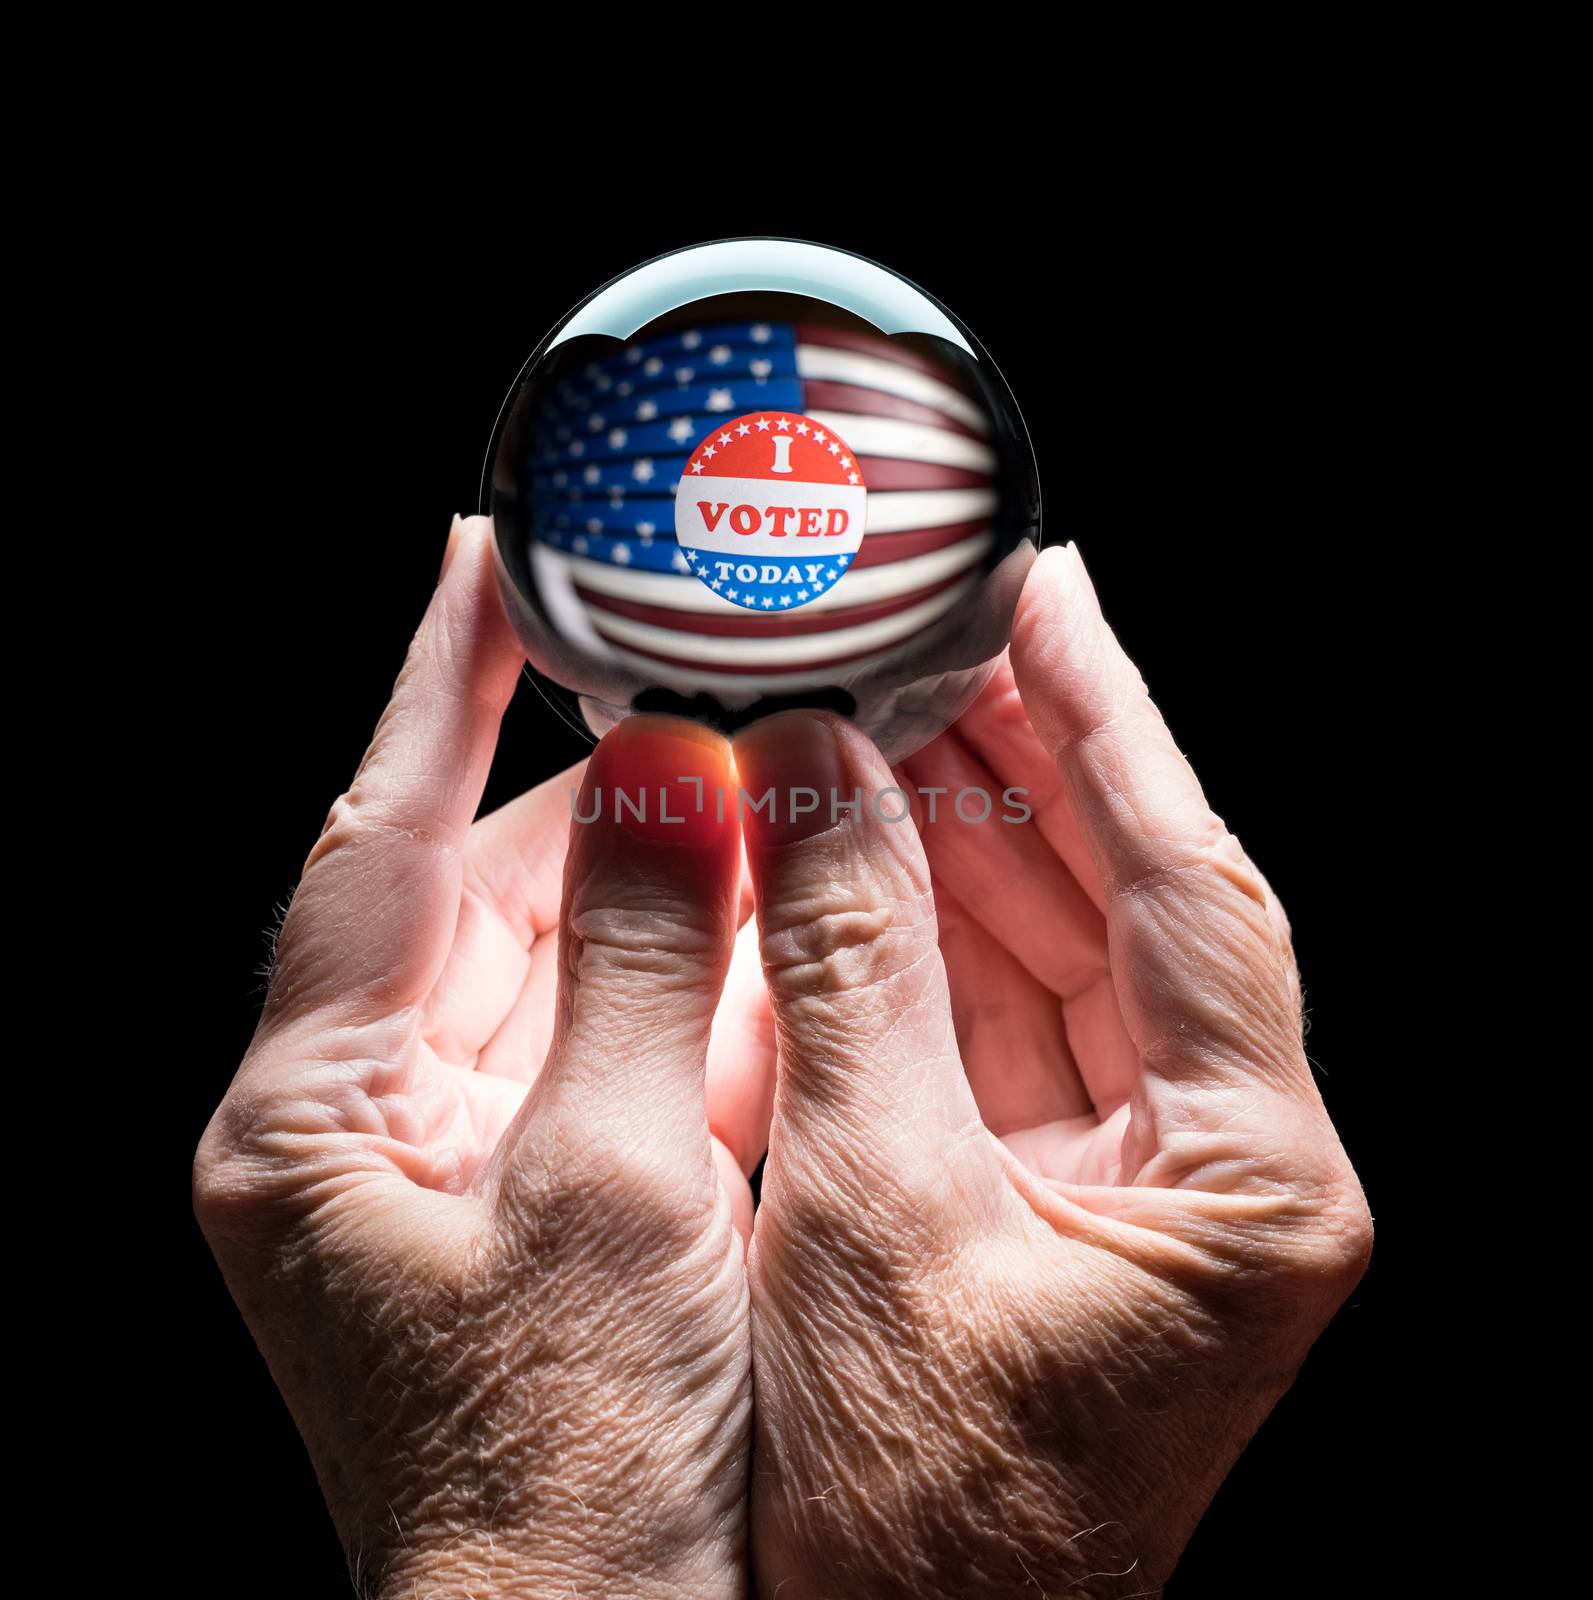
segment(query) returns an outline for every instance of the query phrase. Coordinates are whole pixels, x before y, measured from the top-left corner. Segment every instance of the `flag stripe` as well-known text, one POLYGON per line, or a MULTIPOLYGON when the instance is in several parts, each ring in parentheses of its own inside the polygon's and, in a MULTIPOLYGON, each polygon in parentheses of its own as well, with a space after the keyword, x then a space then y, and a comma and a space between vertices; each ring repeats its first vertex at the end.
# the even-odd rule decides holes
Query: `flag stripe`
POLYGON ((591 612, 591 621, 603 637, 649 654, 656 654, 674 663, 741 672, 778 671, 843 660, 854 655, 869 654, 909 636, 948 611, 977 584, 977 577, 966 577, 928 598, 885 618, 836 629, 815 637, 775 637, 753 638, 710 636, 636 622, 608 613, 591 612))
POLYGON ((661 652, 621 646, 605 639, 601 642, 610 658, 643 671, 664 687, 677 687, 684 693, 698 693, 710 686, 715 693, 725 695, 736 693, 751 695, 776 691, 787 693, 811 687, 827 686, 854 681, 867 667, 889 655, 889 648, 862 652, 817 665, 763 668, 754 673, 738 671, 734 668, 678 659, 661 652))
MULTIPOLYGON (((614 503, 618 498, 628 505, 650 499, 669 506, 688 458, 684 456, 640 457, 631 461, 562 468, 552 472, 537 472, 531 476, 532 504, 571 507, 591 502, 614 503)), ((988 474, 970 469, 887 457, 859 455, 856 459, 868 491, 991 486, 994 480, 988 474)), ((672 524, 672 508, 663 520, 672 524)))
POLYGON ((814 380, 803 383, 804 404, 834 413, 890 417, 973 437, 977 436, 975 431, 932 408, 892 394, 847 383, 814 380))
POLYGON ((980 434, 989 434, 989 422, 980 408, 937 376, 931 376, 871 353, 799 343, 796 352, 796 371, 801 378, 847 384, 909 399, 951 418, 980 434))
MULTIPOLYGON (((833 630, 882 618, 922 602, 959 580, 955 574, 925 587, 871 604, 849 604, 814 613, 811 604, 788 610, 750 611, 725 602, 729 615, 694 616, 689 631, 690 636, 713 636, 764 638, 827 633, 833 630)), ((638 622, 679 630, 683 618, 679 611, 588 591, 577 585, 577 592, 590 608, 638 622)))
POLYGON ((815 422, 836 434, 855 455, 862 457, 878 456, 925 461, 994 473, 998 466, 994 450, 983 442, 949 430, 884 418, 823 411, 811 407, 806 414, 815 422))
POLYGON ((997 508, 998 496, 994 489, 903 491, 868 495, 865 544, 876 534, 902 532, 944 526, 973 519, 988 521, 997 508))
MULTIPOLYGON (((973 521, 988 522, 997 505, 997 492, 990 488, 906 490, 868 494, 864 550, 876 536, 920 531, 973 521)), ((674 542, 674 503, 655 500, 630 500, 617 504, 595 499, 558 508, 557 502, 534 507, 535 535, 559 544, 566 533, 624 538, 635 537, 651 543, 674 542), (651 533, 643 536, 642 525, 651 527, 651 533)), ((891 559, 885 552, 875 552, 870 561, 891 559)))
POLYGON ((938 362, 884 336, 821 324, 800 323, 795 325, 795 338, 798 345, 822 346, 851 351, 907 367, 949 386, 953 386, 974 398, 965 384, 938 362))
MULTIPOLYGON (((957 530, 954 542, 859 572, 855 567, 848 572, 846 583, 810 602, 803 611, 817 613, 890 598, 921 589, 980 562, 994 543, 990 532, 957 530)), ((539 546, 536 555, 556 562, 569 573, 579 594, 610 596, 688 613, 741 614, 739 610, 692 575, 629 569, 539 546)), ((697 622, 682 619, 682 627, 695 628, 697 622)))

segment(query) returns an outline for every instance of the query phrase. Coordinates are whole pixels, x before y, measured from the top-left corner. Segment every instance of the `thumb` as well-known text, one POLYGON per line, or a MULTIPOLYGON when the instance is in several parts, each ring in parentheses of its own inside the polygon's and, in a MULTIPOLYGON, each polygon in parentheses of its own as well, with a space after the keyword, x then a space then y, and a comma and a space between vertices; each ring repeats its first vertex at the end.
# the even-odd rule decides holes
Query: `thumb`
POLYGON ((970 1176, 998 1170, 959 1058, 927 864, 906 797, 875 747, 852 725, 829 715, 792 712, 761 720, 736 738, 735 752, 748 863, 756 887, 762 955, 778 1041, 778 1068, 768 1184, 773 1188, 793 1165, 837 1177, 841 1191, 863 1199, 886 1188, 912 1196, 947 1191, 949 1168, 970 1176))
POLYGON ((589 1158, 593 1173, 622 1183, 625 1173, 660 1180, 673 1192, 686 1174, 707 1184, 713 1173, 705 1100, 705 1062, 711 1026, 736 934, 740 862, 739 833, 730 791, 729 746, 719 735, 682 719, 636 715, 613 728, 591 756, 573 808, 560 920, 558 995, 553 1039, 546 1064, 500 1150, 501 1180, 589 1158))

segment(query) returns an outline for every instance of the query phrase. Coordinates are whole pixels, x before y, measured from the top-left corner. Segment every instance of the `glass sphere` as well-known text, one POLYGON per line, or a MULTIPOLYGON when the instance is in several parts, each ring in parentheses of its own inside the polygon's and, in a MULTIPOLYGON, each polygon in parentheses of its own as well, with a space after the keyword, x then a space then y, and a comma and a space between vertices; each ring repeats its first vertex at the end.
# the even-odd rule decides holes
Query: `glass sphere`
POLYGON ((971 332, 940 303, 891 270, 846 251, 797 240, 740 239, 698 245, 647 261, 597 290, 558 325, 524 366, 504 406, 489 450, 482 505, 495 519, 500 586, 506 606, 550 701, 600 735, 631 711, 683 714, 730 733, 761 716, 796 707, 826 708, 851 717, 893 762, 915 751, 954 721, 983 687, 1008 641, 1017 595, 1040 543, 1040 495, 1033 449, 1010 391, 971 332))

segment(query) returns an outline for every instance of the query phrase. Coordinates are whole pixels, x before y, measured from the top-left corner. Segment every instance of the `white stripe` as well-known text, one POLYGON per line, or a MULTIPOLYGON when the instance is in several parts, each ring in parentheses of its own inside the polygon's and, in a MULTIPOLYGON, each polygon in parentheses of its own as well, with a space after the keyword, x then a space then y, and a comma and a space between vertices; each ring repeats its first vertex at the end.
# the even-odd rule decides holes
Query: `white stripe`
MULTIPOLYGON (((573 580, 577 575, 562 552, 537 540, 532 540, 530 551, 533 580, 559 636, 604 659, 611 655, 606 643, 592 627, 589 608, 576 592, 573 580)), ((700 586, 695 577, 683 580, 700 586)), ((598 565, 587 562, 580 565, 598 565)))
POLYGON ((752 667, 783 666, 816 663, 886 646, 914 633, 956 605, 959 600, 979 583, 978 575, 972 575, 944 591, 888 617, 820 634, 768 638, 704 636, 639 622, 595 610, 590 616, 605 638, 697 662, 752 667))
POLYGON ((791 692, 819 686, 844 686, 865 676, 876 663, 890 656, 889 649, 849 661, 807 671, 770 674, 703 673, 700 669, 672 666, 616 645, 608 647, 612 659, 646 674, 650 682, 688 694, 709 690, 719 703, 735 707, 745 706, 769 691, 791 692))
POLYGON ((867 501, 866 534, 907 532, 987 519, 997 510, 999 495, 994 489, 956 489, 952 490, 910 490, 869 493, 867 501))
MULTIPOLYGON (((916 591, 955 574, 982 559, 995 541, 990 531, 979 531, 954 544, 901 561, 852 570, 829 591, 803 608, 810 611, 873 603, 916 591)), ((534 559, 564 563, 571 577, 582 588, 637 603, 691 612, 722 614, 742 612, 742 608, 716 594, 693 575, 682 576, 622 568, 566 554, 546 545, 536 544, 534 559)))
POLYGON ((965 435, 902 420, 849 414, 814 411, 806 414, 823 427, 833 430, 854 454, 861 457, 886 457, 994 473, 998 459, 989 445, 965 435))
POLYGON ((886 393, 931 407, 986 435, 990 430, 989 420, 980 406, 946 383, 895 362, 835 347, 799 343, 795 352, 798 375, 806 379, 842 383, 886 393))

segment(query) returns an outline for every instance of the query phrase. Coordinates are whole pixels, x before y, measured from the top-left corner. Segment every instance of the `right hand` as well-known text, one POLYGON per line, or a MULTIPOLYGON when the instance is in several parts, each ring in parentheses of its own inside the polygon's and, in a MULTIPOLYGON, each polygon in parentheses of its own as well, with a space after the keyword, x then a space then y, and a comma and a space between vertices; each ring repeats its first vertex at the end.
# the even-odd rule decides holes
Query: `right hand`
MULTIPOLYGON (((783 1599, 1153 1594, 1159 1591, 1215 1489, 1365 1265, 1371 1228, 1363 1196, 1316 1090, 1300 1037, 1300 988, 1277 898, 1210 809, 1099 610, 1076 553, 1057 549, 1030 571, 1006 668, 956 731, 905 765, 910 782, 1034 790, 1033 823, 968 825, 948 812, 926 830, 821 807, 804 829, 748 812, 747 844, 779 1051, 774 1123, 750 1256, 755 1383, 754 1564, 762 1593, 783 1599)), ((877 792, 896 781, 868 740, 841 720, 790 712, 739 735, 734 752, 743 787, 877 792)))

